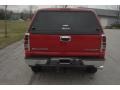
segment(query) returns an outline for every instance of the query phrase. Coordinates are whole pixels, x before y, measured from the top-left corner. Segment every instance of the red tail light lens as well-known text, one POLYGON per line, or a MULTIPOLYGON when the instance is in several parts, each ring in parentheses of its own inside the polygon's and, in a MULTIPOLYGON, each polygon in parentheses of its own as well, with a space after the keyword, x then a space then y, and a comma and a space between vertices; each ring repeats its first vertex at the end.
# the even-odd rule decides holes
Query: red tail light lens
POLYGON ((105 51, 106 47, 106 36, 104 35, 102 35, 101 48, 102 51, 105 51))
POLYGON ((29 33, 26 33, 25 36, 24 40, 24 44, 25 50, 28 50, 29 48, 29 33))

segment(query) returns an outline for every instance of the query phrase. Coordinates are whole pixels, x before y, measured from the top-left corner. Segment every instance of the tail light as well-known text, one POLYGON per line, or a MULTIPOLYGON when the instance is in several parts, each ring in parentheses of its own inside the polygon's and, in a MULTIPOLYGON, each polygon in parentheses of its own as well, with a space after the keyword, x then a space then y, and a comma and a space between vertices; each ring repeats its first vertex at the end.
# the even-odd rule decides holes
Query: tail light
POLYGON ((106 47, 106 37, 103 33, 101 43, 101 51, 105 51, 106 47))
POLYGON ((29 33, 25 33, 24 42, 24 46, 25 50, 29 50, 30 49, 29 40, 29 33))

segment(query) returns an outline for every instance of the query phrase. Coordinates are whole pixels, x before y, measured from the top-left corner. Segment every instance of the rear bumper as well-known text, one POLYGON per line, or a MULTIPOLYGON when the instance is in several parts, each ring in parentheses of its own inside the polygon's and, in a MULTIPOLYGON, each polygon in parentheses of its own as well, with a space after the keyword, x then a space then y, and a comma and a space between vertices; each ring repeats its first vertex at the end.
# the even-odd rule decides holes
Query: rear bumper
POLYGON ((66 67, 64 66, 69 67, 79 67, 83 66, 92 65, 99 69, 102 69, 104 64, 105 59, 95 59, 97 58, 93 59, 94 58, 90 59, 87 59, 89 58, 85 59, 75 58, 76 59, 71 58, 67 58, 75 61, 75 63, 73 64, 59 64, 58 61, 59 63, 59 58, 50 58, 52 59, 44 58, 29 58, 31 59, 26 59, 26 63, 30 66, 34 66, 38 65, 43 66, 55 66, 66 67), (52 63, 47 63, 50 62, 52 63))

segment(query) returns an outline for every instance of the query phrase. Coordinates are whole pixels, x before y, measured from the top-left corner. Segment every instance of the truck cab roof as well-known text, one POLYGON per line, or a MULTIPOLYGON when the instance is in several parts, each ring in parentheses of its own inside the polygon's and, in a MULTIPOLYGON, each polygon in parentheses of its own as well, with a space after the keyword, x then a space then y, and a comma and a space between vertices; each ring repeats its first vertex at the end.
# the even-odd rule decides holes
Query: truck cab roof
POLYGON ((41 11, 90 11, 96 13, 92 10, 87 8, 81 8, 83 7, 79 8, 46 8, 38 10, 38 12, 41 11))

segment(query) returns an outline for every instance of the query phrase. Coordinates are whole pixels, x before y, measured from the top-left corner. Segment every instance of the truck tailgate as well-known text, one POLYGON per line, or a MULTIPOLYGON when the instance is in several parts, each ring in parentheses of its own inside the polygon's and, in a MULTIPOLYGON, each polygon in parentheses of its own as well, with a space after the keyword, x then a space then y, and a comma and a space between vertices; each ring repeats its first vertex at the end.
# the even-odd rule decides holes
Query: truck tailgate
POLYGON ((71 55, 76 55, 74 54, 78 55, 83 54, 83 55, 87 53, 99 53, 100 51, 101 40, 99 35, 43 35, 35 34, 31 34, 30 37, 30 48, 31 46, 30 50, 33 51, 35 51, 42 54, 43 55, 47 55, 47 53, 52 54, 52 52, 54 56, 54 54, 61 55, 66 55, 64 54, 71 55), (70 37, 69 39, 71 40, 63 41, 61 40, 61 36, 65 36, 70 37))

